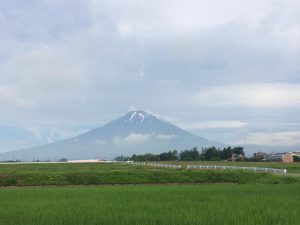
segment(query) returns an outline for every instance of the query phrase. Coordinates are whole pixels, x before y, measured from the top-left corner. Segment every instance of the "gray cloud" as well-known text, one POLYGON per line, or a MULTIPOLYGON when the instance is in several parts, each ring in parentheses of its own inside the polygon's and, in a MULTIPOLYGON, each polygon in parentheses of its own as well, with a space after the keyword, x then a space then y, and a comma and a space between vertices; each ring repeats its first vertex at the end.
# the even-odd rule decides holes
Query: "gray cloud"
MULTIPOLYGON (((191 0, 185 2, 165 0, 161 1, 145 1, 129 0, 122 2, 113 0, 107 1, 87 0, 31 1, 0 1, 0 23, 2 30, 0 37, 0 113, 3 123, 16 127, 41 127, 46 131, 42 138, 46 144, 52 129, 68 130, 70 136, 79 132, 102 124, 124 113, 132 105, 138 108, 151 110, 170 118, 177 124, 189 128, 190 124, 198 124, 202 121, 222 121, 213 128, 194 127, 193 132, 214 139, 226 142, 244 142, 249 138, 253 144, 262 142, 252 133, 259 132, 267 132, 271 129, 277 129, 277 132, 287 132, 291 127, 284 124, 299 122, 298 117, 299 113, 300 55, 300 3, 294 0, 280 1, 229 1, 225 4, 221 1, 215 0, 210 2, 191 0), (228 123, 223 121, 235 121, 235 126, 228 123), (223 130, 225 125, 229 126, 226 132, 223 130), (251 124, 245 127, 240 124, 251 124)), ((5 148, 11 143, 10 150, 21 146, 7 140, 5 148)), ((300 125, 294 125, 293 131, 300 129, 300 125)), ((29 141, 33 146, 37 142, 29 141)))

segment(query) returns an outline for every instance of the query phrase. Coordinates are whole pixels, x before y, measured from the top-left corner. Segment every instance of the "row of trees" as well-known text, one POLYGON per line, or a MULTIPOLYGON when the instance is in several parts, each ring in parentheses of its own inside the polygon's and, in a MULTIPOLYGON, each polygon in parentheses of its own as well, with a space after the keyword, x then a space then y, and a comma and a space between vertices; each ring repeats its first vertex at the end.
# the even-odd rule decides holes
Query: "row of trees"
POLYGON ((215 147, 203 148, 199 151, 195 146, 194 148, 180 151, 175 150, 167 152, 164 152, 160 154, 153 154, 149 153, 142 155, 138 155, 134 154, 130 157, 119 156, 114 160, 121 161, 131 160, 136 161, 212 161, 225 160, 234 158, 238 160, 243 158, 245 154, 243 148, 244 147, 228 147, 221 150, 221 149, 215 147))
POLYGON ((293 156, 294 163, 295 162, 300 162, 300 156, 293 156))

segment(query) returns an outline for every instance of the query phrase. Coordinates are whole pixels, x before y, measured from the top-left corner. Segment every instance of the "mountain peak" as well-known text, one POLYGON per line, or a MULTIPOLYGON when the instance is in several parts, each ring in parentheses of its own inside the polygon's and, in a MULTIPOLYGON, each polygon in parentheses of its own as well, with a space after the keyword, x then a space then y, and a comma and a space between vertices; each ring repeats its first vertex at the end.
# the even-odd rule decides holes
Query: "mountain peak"
POLYGON ((156 117, 151 114, 151 113, 140 110, 135 110, 127 113, 124 117, 124 122, 137 123, 147 123, 151 122, 154 118, 157 119, 156 117))

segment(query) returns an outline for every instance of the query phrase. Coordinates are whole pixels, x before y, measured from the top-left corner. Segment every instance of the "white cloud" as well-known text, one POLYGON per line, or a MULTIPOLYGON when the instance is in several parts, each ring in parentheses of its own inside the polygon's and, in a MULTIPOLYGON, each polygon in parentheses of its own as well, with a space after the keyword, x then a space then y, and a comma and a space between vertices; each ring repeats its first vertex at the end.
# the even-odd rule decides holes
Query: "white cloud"
POLYGON ((130 106, 129 109, 129 111, 137 111, 139 109, 134 106, 130 106))
POLYGON ((194 130, 201 129, 223 129, 242 128, 247 126, 248 124, 249 123, 239 121, 229 120, 216 120, 212 121, 206 121, 194 123, 185 126, 186 129, 194 130))
POLYGON ((246 138, 247 144, 255 144, 271 146, 292 146, 299 145, 300 143, 300 132, 298 131, 288 131, 284 132, 266 132, 250 133, 246 138))
POLYGON ((122 145, 126 144, 127 145, 131 145, 142 144, 154 139, 163 140, 170 140, 176 137, 175 135, 170 135, 160 134, 156 135, 155 133, 148 134, 132 133, 127 136, 123 138, 119 137, 118 136, 114 137, 112 141, 114 145, 122 145))
POLYGON ((156 135, 155 137, 161 140, 170 140, 176 138, 176 135, 168 135, 158 134, 160 135, 156 135))
POLYGON ((15 86, 11 85, 0 85, 0 104, 1 108, 6 108, 10 106, 12 106, 25 109, 31 109, 37 107, 38 105, 34 100, 25 98, 20 94, 18 89, 15 86))
POLYGON ((82 70, 82 66, 80 63, 76 63, 76 57, 72 56, 72 50, 65 47, 59 46, 53 47, 42 45, 40 45, 26 52, 20 53, 13 58, 1 64, 0 65, 0 78, 8 83, 10 83, 16 87, 19 91, 22 90, 24 95, 28 93, 37 92, 43 93, 47 92, 64 93, 80 90, 89 83, 89 78, 82 70))
POLYGON ((142 64, 139 68, 138 76, 140 81, 146 80, 145 79, 147 75, 146 71, 146 67, 145 64, 142 64))
POLYGON ((160 114, 160 118, 161 118, 170 123, 175 123, 175 124, 180 122, 180 119, 176 117, 172 116, 161 116, 160 114))
POLYGON ((162 115, 156 112, 154 112, 150 110, 144 110, 147 112, 151 114, 157 118, 163 121, 171 123, 177 123, 181 120, 179 118, 172 116, 168 116, 162 115))
POLYGON ((31 127, 26 127, 25 129, 31 132, 31 133, 35 139, 42 140, 43 138, 42 132, 39 127, 35 126, 29 126, 31 127))
POLYGON ((220 0, 213 0, 209 1, 201 0, 173 1, 175 0, 157 0, 147 1, 129 0, 121 2, 114 0, 111 0, 102 2, 98 1, 93 1, 94 5, 94 13, 97 14, 102 11, 103 7, 108 7, 108 14, 112 17, 114 22, 117 26, 118 30, 121 35, 126 37, 130 36, 134 36, 146 38, 151 38, 150 33, 154 36, 164 33, 174 32, 178 34, 187 34, 199 30, 205 30, 219 27, 225 24, 239 22, 251 27, 258 27, 265 22, 266 17, 272 16, 272 12, 276 12, 278 17, 282 20, 291 15, 296 15, 299 4, 294 1, 276 2, 276 4, 271 0, 262 1, 256 0, 249 1, 247 0, 239 0, 241 1, 230 0, 225 3, 220 0), (283 13, 279 14, 280 9, 283 13))
POLYGON ((118 137, 117 136, 113 138, 113 143, 114 145, 118 145, 129 144, 127 145, 141 144, 146 142, 150 140, 150 138, 154 135, 152 134, 147 134, 131 133, 126 137, 122 138, 118 137))
POLYGON ((52 129, 50 133, 50 134, 47 139, 48 143, 52 143, 58 130, 56 129, 52 129))
MULTIPOLYGON (((203 124, 194 124, 194 128, 199 127, 227 127, 233 129, 246 126, 236 118, 246 118, 250 115, 249 123, 256 119, 265 119, 282 120, 287 117, 292 121, 298 121, 300 97, 299 70, 300 1, 294 0, 277 1, 271 0, 212 1, 198 0, 177 1, 171 0, 155 0, 151 1, 135 0, 118 1, 114 0, 60 1, 20 2, 5 0, 0 2, 0 23, 2 30, 0 37, 0 112, 1 122, 9 124, 19 124, 26 120, 30 125, 36 121, 48 121, 53 124, 62 124, 56 121, 64 121, 64 127, 80 121, 91 126, 114 119, 116 114, 121 114, 131 105, 135 105, 142 109, 150 108, 159 112, 165 112, 173 117, 162 117, 167 121, 177 124, 202 120, 213 120, 203 124), (254 116, 252 112, 238 111, 232 106, 250 106, 262 111, 254 116), (228 114, 238 116, 231 121, 225 122, 215 121, 228 118, 228 114), (286 106, 295 106, 295 112, 283 111, 286 106), (227 116, 218 115, 226 111, 227 116), (210 117, 214 112, 217 117, 210 117), (273 111, 265 111, 271 107, 273 111), (196 90, 200 90, 194 97, 196 90)), ((133 142, 144 138, 131 136, 126 142, 133 142)), ((50 134, 51 127, 44 128, 50 134)))
POLYGON ((251 83, 249 84, 241 84, 222 86, 212 87, 205 89, 197 94, 195 100, 197 104, 204 105, 219 105, 223 106, 227 105, 238 106, 263 107, 273 107, 295 106, 300 104, 300 84, 275 83, 271 84, 259 83, 251 83))
POLYGON ((78 130, 75 132, 72 130, 68 130, 62 129, 58 127, 57 127, 50 130, 50 134, 48 135, 47 140, 48 143, 52 143, 63 139, 72 138, 77 135, 86 132, 86 130, 78 130))
POLYGON ((300 126, 300 122, 290 122, 285 125, 292 126, 300 126))

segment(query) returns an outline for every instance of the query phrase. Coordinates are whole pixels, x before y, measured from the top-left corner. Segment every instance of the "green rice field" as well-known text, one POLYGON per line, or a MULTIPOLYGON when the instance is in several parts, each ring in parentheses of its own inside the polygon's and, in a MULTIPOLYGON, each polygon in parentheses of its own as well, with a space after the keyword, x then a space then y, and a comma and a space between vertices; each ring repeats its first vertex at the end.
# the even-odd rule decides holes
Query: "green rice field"
POLYGON ((85 187, 35 188, 0 188, 0 225, 6 225, 261 225, 299 225, 300 199, 300 184, 245 184, 241 185, 233 184, 204 184, 198 185, 120 186, 85 187))
MULTIPOLYGON (((45 164, 0 164, 0 186, 39 186, 62 185, 94 185, 117 184, 130 184, 187 183, 275 183, 300 183, 300 176, 295 176, 276 174, 256 173, 252 171, 210 170, 188 170, 184 168, 179 170, 166 168, 157 168, 146 166, 140 166, 117 163, 108 164, 104 163, 47 163, 45 164)), ((300 164, 297 164, 298 168, 300 164)))
MULTIPOLYGON (((290 173, 285 175, 236 170, 186 170, 185 165, 200 163, 190 162, 180 162, 183 168, 178 170, 166 168, 158 168, 117 163, 108 164, 98 163, 81 163, 77 164, 63 163, 31 164, 0 164, 0 225, 151 225, 260 225, 299 225, 300 199, 300 176, 290 176, 290 174, 297 175, 300 163, 286 164, 270 163, 268 167, 277 168, 287 168, 290 173)), ((202 164, 231 165, 227 162, 202 162, 202 164)), ((234 163, 238 166, 258 166, 258 164, 248 164, 234 163)))

